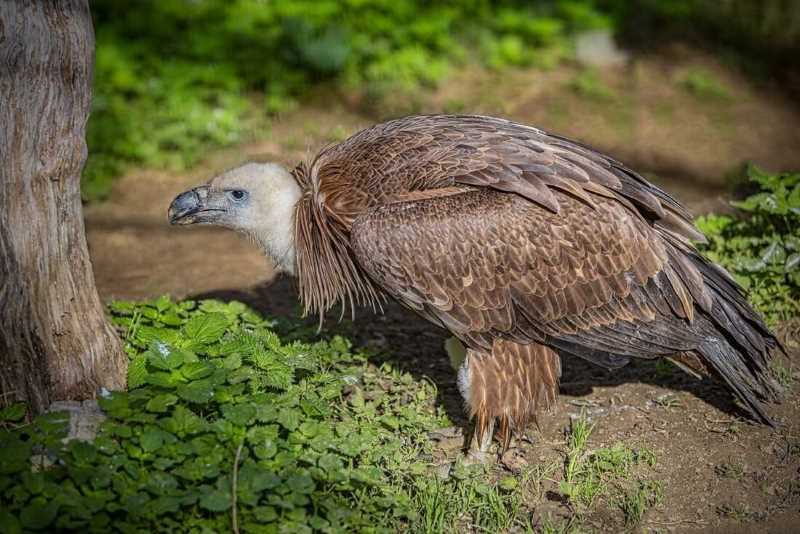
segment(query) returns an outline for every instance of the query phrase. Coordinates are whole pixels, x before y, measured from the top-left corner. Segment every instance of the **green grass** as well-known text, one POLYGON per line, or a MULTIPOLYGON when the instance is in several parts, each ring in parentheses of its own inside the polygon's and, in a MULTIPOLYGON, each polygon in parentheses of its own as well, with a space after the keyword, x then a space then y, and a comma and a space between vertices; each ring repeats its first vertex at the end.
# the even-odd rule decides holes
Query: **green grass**
POLYGON ((614 98, 615 94, 611 88, 601 80, 597 72, 592 69, 587 69, 576 75, 567 85, 578 95, 585 98, 602 102, 606 102, 614 98))
POLYGON ((655 404, 661 407, 669 410, 670 409, 678 408, 682 406, 680 400, 676 399, 674 395, 670 394, 666 394, 658 397, 654 400, 655 404))
POLYGON ((744 464, 738 461, 733 460, 717 465, 715 468, 715 473, 722 478, 724 478, 741 481, 745 475, 745 468, 744 464))
POLYGON ((427 533, 450 532, 468 526, 482 530, 493 530, 506 531, 517 522, 522 503, 522 495, 515 480, 511 483, 493 485, 482 483, 463 485, 450 484, 435 479, 419 481, 415 501, 421 511, 419 525, 422 531, 427 533))
POLYGON ((679 83, 684 89, 699 99, 707 100, 728 101, 731 97, 729 91, 719 79, 714 74, 703 68, 696 67, 688 70, 680 79, 679 83))
POLYGON ((746 503, 736 503, 732 504, 727 504, 717 507, 718 516, 742 523, 763 520, 766 515, 762 512, 755 511, 746 503))
POLYGON ((589 437, 593 428, 584 416, 573 420, 567 436, 567 448, 564 477, 561 487, 562 492, 571 497, 575 496, 585 501, 587 494, 594 495, 596 487, 593 479, 586 480, 579 484, 579 478, 582 473, 583 462, 589 437))
POLYGON ((624 515, 624 522, 627 527, 633 527, 639 525, 647 511, 651 508, 663 502, 663 484, 659 481, 638 481, 633 488, 623 493, 618 499, 618 505, 624 515))
MULTIPOLYGON (((586 532, 575 519, 561 522, 555 521, 548 517, 542 523, 538 531, 541 534, 581 534, 586 532)), ((537 532, 532 526, 525 532, 537 532)))
POLYGON ((788 366, 784 364, 776 358, 770 362, 770 367, 775 378, 782 387, 789 389, 794 383, 794 371, 791 365, 788 366))
POLYGON ((564 475, 559 487, 561 491, 577 509, 578 518, 594 509, 600 500, 609 503, 615 503, 623 515, 625 525, 632 526, 639 523, 647 510, 663 502, 663 488, 660 482, 641 477, 639 473, 655 466, 656 462, 655 454, 648 448, 633 449, 622 443, 592 450, 588 446, 594 428, 583 415, 573 420, 566 439, 567 444, 564 467, 564 475))

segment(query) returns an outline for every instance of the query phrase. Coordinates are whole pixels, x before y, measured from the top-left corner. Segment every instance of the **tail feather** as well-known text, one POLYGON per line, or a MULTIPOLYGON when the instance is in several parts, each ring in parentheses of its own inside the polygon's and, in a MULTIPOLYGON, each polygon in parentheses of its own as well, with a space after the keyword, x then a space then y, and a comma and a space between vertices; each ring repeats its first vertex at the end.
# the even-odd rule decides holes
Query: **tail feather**
POLYGON ((774 423, 764 410, 761 401, 775 401, 779 399, 782 389, 773 378, 769 365, 772 351, 781 347, 776 338, 748 302, 743 291, 730 276, 718 266, 709 262, 696 253, 691 253, 691 259, 702 275, 707 288, 711 293, 713 304, 710 314, 703 317, 701 328, 706 332, 705 338, 696 351, 709 366, 730 388, 754 419, 774 427, 774 423))
POLYGON ((761 401, 773 401, 777 399, 781 389, 768 373, 760 372, 754 372, 746 359, 746 354, 736 349, 724 339, 718 338, 712 338, 703 343, 698 351, 735 394, 749 413, 753 418, 770 426, 775 426, 774 422, 765 411, 761 401))

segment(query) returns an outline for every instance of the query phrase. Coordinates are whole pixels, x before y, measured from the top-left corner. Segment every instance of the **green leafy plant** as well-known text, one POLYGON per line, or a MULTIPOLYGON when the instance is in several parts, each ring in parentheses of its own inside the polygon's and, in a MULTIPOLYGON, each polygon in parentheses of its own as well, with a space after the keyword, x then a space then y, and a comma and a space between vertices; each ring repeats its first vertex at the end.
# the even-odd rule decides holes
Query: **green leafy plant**
POLYGON ((701 248, 711 260, 723 265, 748 292, 748 297, 771 325, 800 315, 800 174, 770 174, 751 166, 747 170, 748 179, 758 187, 758 192, 741 201, 731 203, 739 210, 740 216, 735 218, 729 216, 711 215, 698 218, 697 225, 707 236, 709 243, 701 248))
POLYGON ((482 468, 456 464, 447 480, 433 476, 431 431, 451 424, 435 405, 436 390, 428 381, 417 381, 386 364, 376 367, 343 337, 309 341, 306 325, 292 320, 267 320, 240 303, 213 301, 175 303, 165 297, 143 303, 115 302, 110 305, 113 321, 121 330, 130 361, 129 392, 114 392, 98 400, 107 417, 93 442, 63 441, 69 420, 65 413, 50 413, 25 424, 25 406, 13 405, 0 412, 0 531, 164 531, 312 532, 424 530, 437 533, 460 524, 495 530, 521 522, 521 494, 526 478, 488 482, 482 468))

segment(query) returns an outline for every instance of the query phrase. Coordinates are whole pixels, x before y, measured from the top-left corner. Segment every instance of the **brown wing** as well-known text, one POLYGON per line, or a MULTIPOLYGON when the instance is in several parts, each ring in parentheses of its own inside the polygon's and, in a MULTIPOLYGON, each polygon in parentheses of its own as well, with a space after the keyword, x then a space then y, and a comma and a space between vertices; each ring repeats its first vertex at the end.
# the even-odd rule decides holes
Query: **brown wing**
POLYGON ((321 152, 310 167, 321 201, 337 219, 350 223, 366 208, 415 190, 435 189, 458 184, 489 187, 518 194, 555 213, 560 211, 559 192, 564 192, 590 205, 594 204, 596 196, 614 198, 679 238, 705 239, 693 226, 689 214, 671 197, 620 163, 581 144, 534 128, 491 117, 473 116, 430 115, 408 117, 377 125, 321 152))
POLYGON ((649 356, 688 350, 696 336, 672 333, 655 319, 689 320, 694 309, 687 288, 676 278, 674 288, 667 274, 673 272, 666 246, 652 236, 653 230, 616 201, 599 198, 591 206, 565 194, 559 201, 561 208, 557 215, 520 197, 484 188, 455 194, 376 207, 355 221, 350 238, 358 262, 378 285, 411 308, 452 331, 472 346, 490 349, 494 337, 549 344, 585 357, 588 349, 603 348, 588 356, 594 361, 611 367, 625 363, 631 355, 649 356), (615 345, 615 329, 621 329, 628 340, 623 346, 615 345), (652 296, 647 289, 654 280, 665 280, 665 287, 654 287, 652 296), (630 337, 629 329, 639 330, 638 340, 630 337), (570 343, 581 344, 581 350, 567 347, 570 343))
MULTIPOLYGON (((680 246, 692 250, 689 239, 703 239, 692 225, 690 216, 674 199, 616 161, 579 144, 530 127, 491 117, 434 115, 408 117, 376 125, 324 150, 308 165, 300 165, 294 172, 305 193, 296 211, 296 243, 300 295, 307 312, 323 313, 337 302, 352 301, 375 304, 379 301, 378 292, 353 262, 348 239, 352 223, 370 208, 419 196, 442 194, 443 190, 484 187, 497 191, 511 192, 557 215, 567 199, 577 199, 593 209, 599 201, 613 199, 630 216, 643 220, 680 246)), ((707 311, 711 304, 695 266, 678 256, 674 267, 682 274, 692 299, 707 311)), ((691 315, 694 309, 684 291, 680 295, 686 314, 691 315)))

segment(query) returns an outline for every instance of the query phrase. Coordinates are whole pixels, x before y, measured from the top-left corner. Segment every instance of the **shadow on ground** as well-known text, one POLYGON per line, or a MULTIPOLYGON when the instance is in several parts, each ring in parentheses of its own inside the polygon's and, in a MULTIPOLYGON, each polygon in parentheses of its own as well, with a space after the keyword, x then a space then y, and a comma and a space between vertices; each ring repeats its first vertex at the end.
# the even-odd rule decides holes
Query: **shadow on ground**
MULTIPOLYGON (((388 362, 393 366, 411 374, 417 380, 430 380, 436 385, 438 393, 437 402, 457 425, 464 426, 467 422, 460 394, 456 384, 456 374, 450 364, 443 347, 449 334, 395 302, 386 302, 383 315, 364 308, 357 309, 355 321, 345 320, 340 322, 337 312, 328 313, 319 336, 341 334, 351 339, 357 346, 366 348, 375 354, 375 362, 388 362)), ((707 378, 699 380, 676 369, 659 367, 655 361, 636 360, 624 368, 608 370, 571 355, 562 356, 562 369, 561 394, 570 397, 584 397, 592 394, 595 387, 609 388, 637 382, 690 393, 732 417, 740 417, 744 415, 722 384, 707 378)), ((192 299, 216 299, 227 302, 239 300, 267 317, 288 317, 300 319, 301 314, 293 279, 279 275, 272 280, 248 288, 216 290, 192 295, 192 299)), ((315 318, 305 318, 307 325, 314 328, 318 323, 315 318)))

